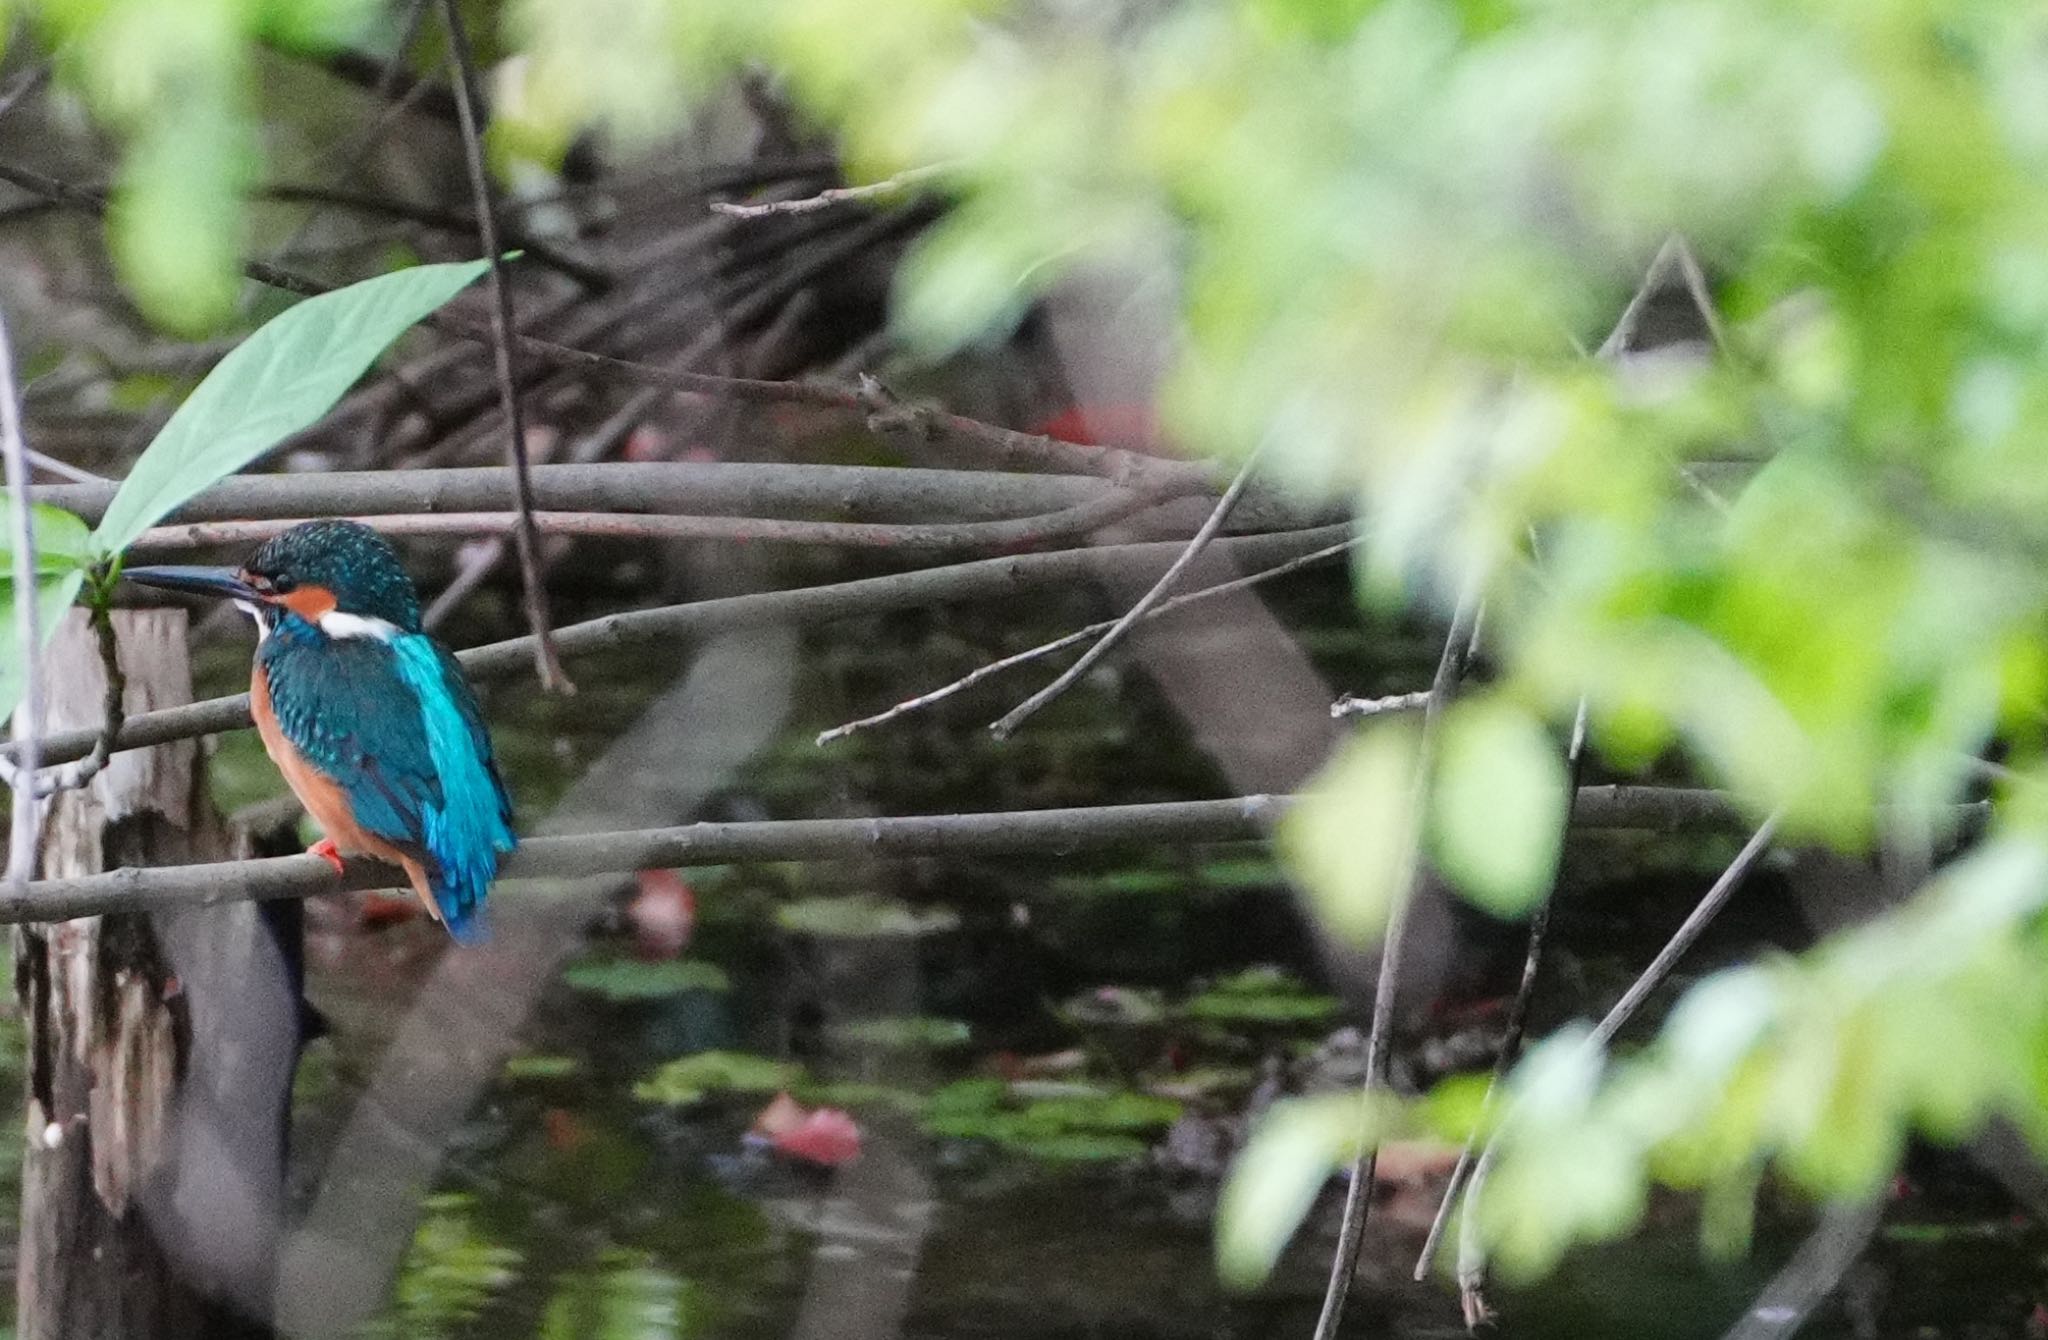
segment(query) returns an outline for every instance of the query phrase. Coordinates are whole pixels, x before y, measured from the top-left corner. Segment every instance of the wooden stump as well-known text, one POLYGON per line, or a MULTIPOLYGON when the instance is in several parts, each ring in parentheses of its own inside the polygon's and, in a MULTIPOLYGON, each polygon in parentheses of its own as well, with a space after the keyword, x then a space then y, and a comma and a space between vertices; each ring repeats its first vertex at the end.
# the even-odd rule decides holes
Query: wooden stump
MULTIPOLYGON (((256 904, 172 913, 126 913, 16 930, 16 987, 27 1035, 29 1061, 18 1286, 20 1340, 265 1336, 273 1288, 289 1089, 299 1042, 298 946, 281 947, 256 904)), ((217 861, 234 855, 227 828, 208 798, 200 746, 189 741, 119 754, 90 785, 48 801, 39 865, 44 877, 86 875, 118 867, 217 861)), ((182 610, 116 613, 129 714, 190 702, 192 693, 182 610)), ((72 610, 44 658, 48 725, 53 730, 98 725, 105 680, 83 611, 72 610)))

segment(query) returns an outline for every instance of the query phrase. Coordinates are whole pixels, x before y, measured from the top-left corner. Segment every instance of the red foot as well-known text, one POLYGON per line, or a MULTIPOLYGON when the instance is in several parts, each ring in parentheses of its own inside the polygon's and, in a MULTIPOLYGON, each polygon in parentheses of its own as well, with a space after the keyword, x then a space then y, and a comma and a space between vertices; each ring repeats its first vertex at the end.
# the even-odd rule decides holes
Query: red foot
POLYGON ((307 848, 307 854, 318 856, 329 864, 338 875, 344 871, 344 861, 331 838, 324 838, 307 848))

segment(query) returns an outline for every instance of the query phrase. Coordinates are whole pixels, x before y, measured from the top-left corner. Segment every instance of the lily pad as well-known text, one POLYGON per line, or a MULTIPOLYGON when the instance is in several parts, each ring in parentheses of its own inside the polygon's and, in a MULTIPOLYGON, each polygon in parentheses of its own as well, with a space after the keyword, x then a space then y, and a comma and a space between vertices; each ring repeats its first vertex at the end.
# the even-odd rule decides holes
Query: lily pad
POLYGON ((581 1070, 581 1063, 573 1056, 547 1054, 513 1056, 506 1061, 503 1074, 510 1079, 558 1079, 573 1076, 581 1070))
POLYGON ((1027 1099, 1014 1087, 990 1080, 961 1081, 938 1092, 926 1107, 923 1124, 930 1133, 945 1138, 988 1141, 1025 1157, 1064 1160, 1127 1158, 1144 1152, 1147 1146, 1141 1135, 1163 1130, 1179 1117, 1182 1105, 1170 1099, 1134 1092, 1061 1085, 1056 1095, 1027 1099))
POLYGON ((890 1016, 839 1023, 830 1027, 828 1032, 836 1040, 849 1044, 891 1050, 930 1049, 937 1050, 965 1045, 970 1039, 969 1025, 962 1020, 923 1016, 890 1016))
POLYGON ((1184 1009, 1188 1017, 1218 1023, 1287 1025, 1325 1022, 1341 1010, 1341 1002, 1332 996, 1311 992, 1289 973, 1275 967, 1255 967, 1218 981, 1186 1003, 1184 1009))
POLYGON ((929 935, 951 931, 959 926, 959 914, 947 908, 916 909, 897 901, 862 895, 852 897, 810 898, 786 904, 777 910, 777 922, 786 930, 815 937, 863 939, 929 935))
POLYGON ((562 978, 570 987, 615 1001, 633 1001, 663 998, 695 990, 722 992, 730 989, 729 977, 719 966, 702 960, 684 959, 653 962, 621 959, 584 961, 567 967, 562 978))
POLYGON ((801 1067, 752 1054, 721 1051, 706 1051, 668 1062, 634 1087, 635 1096, 644 1101, 674 1106, 693 1105, 717 1094, 732 1093, 749 1094, 774 1093, 793 1086, 801 1077, 801 1067))

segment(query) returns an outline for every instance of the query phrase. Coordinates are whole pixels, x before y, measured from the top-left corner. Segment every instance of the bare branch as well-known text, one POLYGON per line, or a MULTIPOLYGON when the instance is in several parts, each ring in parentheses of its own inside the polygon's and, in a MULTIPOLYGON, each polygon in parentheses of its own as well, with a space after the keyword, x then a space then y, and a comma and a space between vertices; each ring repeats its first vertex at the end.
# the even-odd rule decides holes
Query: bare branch
POLYGON ((22 431, 11 347, 4 316, 0 316, 0 458, 9 495, 10 540, 13 558, 11 573, 15 599, 15 640, 23 686, 15 717, 17 736, 12 755, 18 770, 11 780, 13 788, 9 850, 4 879, 10 893, 25 891, 35 869, 41 808, 35 798, 43 709, 40 676, 37 563, 26 448, 22 431))
MULTIPOLYGON (((294 183, 275 183, 261 187, 257 194, 277 202, 319 205, 406 220, 438 231, 471 237, 482 236, 476 218, 451 210, 374 194, 331 187, 294 183)), ((615 281, 608 271, 586 260, 566 254, 556 246, 514 228, 504 227, 501 241, 506 248, 522 253, 536 263, 556 271, 593 292, 610 288, 615 281)))
MULTIPOLYGON (((1502 1039, 1481 1105, 1481 1125, 1489 1114, 1502 1085, 1520 1053, 1529 1010, 1548 935, 1552 901, 1561 878, 1567 846, 1561 834, 1558 850, 1558 866, 1552 873, 1549 892, 1531 915, 1523 970, 1503 1027, 1502 1039)), ((1418 1283, 1426 1279, 1466 1175, 1473 1167, 1477 1132, 1472 1133, 1464 1143, 1414 1267, 1413 1277, 1418 1283)), ((1588 704, 1580 700, 1566 750, 1566 767, 1569 786, 1576 797, 1583 776, 1588 725, 1588 704)), ((1572 816, 1568 813, 1563 823, 1566 835, 1572 826, 1572 816)))
MULTIPOLYGON (((1231 799, 980 814, 699 824, 649 830, 527 838, 509 860, 500 879, 563 879, 598 874, 698 865, 954 853, 989 855, 1106 849, 1135 844, 1262 839, 1289 802, 1286 797, 1248 796, 1231 799)), ((68 919, 98 913, 321 895, 340 891, 406 887, 401 872, 367 859, 351 860, 341 876, 319 856, 300 855, 271 859, 116 871, 72 879, 37 881, 21 898, 0 902, 0 924, 68 919)))
POLYGON ((1478 583, 1475 579, 1459 598, 1433 680, 1414 759, 1411 831, 1403 837, 1405 867, 1383 942, 1368 1036, 1359 1150, 1352 1167, 1323 1304, 1314 1333, 1314 1340, 1335 1340, 1341 1326, 1371 1206, 1379 1145, 1369 1126, 1374 1094, 1387 1089, 1396 995, 1405 952, 1408 917, 1422 865, 1422 823, 1441 719, 1462 677, 1480 606, 1478 583))
MULTIPOLYGON (((901 553, 942 554, 980 550, 1019 551, 1085 535, 1156 504, 1156 499, 1121 490, 1055 513, 1002 521, 894 525, 749 518, 646 515, 628 513, 536 512, 530 520, 543 535, 645 540, 725 540, 739 542, 872 548, 901 553)), ((159 551, 258 542, 299 524, 290 518, 256 521, 199 523, 148 530, 131 547, 138 551, 159 551)), ((522 518, 511 512, 363 516, 356 519, 389 536, 504 536, 514 531, 522 518)))
MULTIPOLYGON (((1072 646, 1113 627, 1118 620, 1104 620, 1086 626, 1064 636, 982 666, 947 685, 899 703, 880 713, 854 720, 822 732, 814 742, 821 746, 869 727, 885 723, 951 697, 996 674, 1072 646)), ((1144 616, 1146 621, 1162 617, 1182 607, 1282 576, 1351 550, 1364 541, 1355 538, 1313 552, 1261 572, 1250 574, 1166 601, 1144 616)))
MULTIPOLYGON (((511 343, 524 355, 559 365, 604 373, 632 383, 723 397, 742 404, 793 404, 863 416, 872 432, 901 436, 962 452, 990 468, 1016 467, 1094 474, 1126 483, 1159 483, 1193 476, 1206 482, 1210 471, 1205 463, 1173 460, 1115 447, 1088 447, 994 425, 930 407, 902 405, 873 382, 858 390, 814 382, 735 377, 664 368, 515 333, 511 343)), ((98 215, 105 211, 102 195, 13 164, 0 163, 0 179, 60 204, 98 215)), ((262 261, 244 265, 245 276, 281 290, 311 297, 331 290, 335 285, 262 261)), ((444 309, 422 323, 465 339, 487 341, 492 338, 490 324, 444 309)))
MULTIPOLYGON (((1774 813, 1756 831, 1645 970, 1588 1035, 1584 1045, 1594 1048, 1605 1047, 1653 991, 1660 986, 1770 847, 1780 820, 1774 813)), ((1477 1206, 1497 1152, 1500 1130, 1515 1119, 1511 1107, 1478 1158, 1464 1192, 1457 1269, 1457 1278, 1468 1326, 1475 1325, 1491 1316, 1484 1297, 1486 1254, 1479 1236, 1477 1206)))
POLYGON ((534 505, 514 351, 515 322, 511 290, 499 237, 497 211, 482 150, 477 110, 481 101, 474 58, 457 0, 442 0, 442 14, 449 41, 458 119, 483 250, 490 266, 492 305, 492 350, 506 432, 506 459, 512 473, 514 498, 520 521, 514 532, 526 615, 532 631, 535 666, 542 686, 550 692, 573 693, 573 686, 562 666, 550 635, 551 620, 539 560, 539 535, 532 521, 534 505))
MULTIPOLYGON (((947 566, 785 591, 771 591, 610 615, 557 630, 556 643, 565 655, 593 654, 625 647, 676 642, 734 628, 769 625, 814 626, 842 619, 957 601, 1006 598, 1027 591, 1067 585, 1100 572, 1103 562, 1125 562, 1140 571, 1169 562, 1182 548, 1180 542, 1159 542, 981 559, 947 566)), ((130 718, 116 742, 117 751, 249 726, 247 695, 236 695, 130 718)), ((1284 562, 1349 537, 1349 527, 1338 526, 1217 541, 1240 563, 1255 568, 1284 562)), ((457 653, 469 675, 484 681, 515 675, 530 662, 530 638, 517 638, 457 653)), ((92 748, 92 733, 68 731, 44 741, 45 757, 77 758, 92 748)))
POLYGON ((876 182, 828 188, 809 196, 749 204, 717 200, 709 202, 710 211, 729 217, 751 219, 780 215, 797 215, 811 213, 845 203, 866 201, 902 194, 920 183, 950 170, 955 164, 939 163, 912 168, 876 182))
POLYGON ((999 740, 1006 739, 1025 721, 1065 692, 1122 640, 1137 623, 1164 598, 1185 570, 1217 535, 1248 486, 1257 457, 1246 462, 1201 527, 1166 572, 1085 654, 1051 683, 992 724, 989 731, 999 740))
POLYGON ((1342 696, 1331 705, 1331 716, 1336 719, 1369 717, 1389 713, 1397 713, 1423 709, 1427 706, 1430 696, 1428 691, 1416 691, 1369 699, 1348 695, 1342 696))
MULTIPOLYGON (((1112 496, 1117 487, 1100 479, 884 467, 712 462, 615 463, 536 465, 531 473, 538 507, 548 511, 659 513, 753 517, 819 516, 844 521, 921 523, 939 519, 1004 520, 1059 511, 1112 496)), ((499 511, 506 482, 505 466, 445 469, 231 476, 173 512, 173 522, 236 522, 260 519, 499 511)), ((109 483, 34 486, 30 496, 94 521, 104 514, 117 486, 109 483)), ((1258 497, 1241 505, 1240 525, 1245 529, 1278 530, 1317 524, 1319 518, 1258 497)))

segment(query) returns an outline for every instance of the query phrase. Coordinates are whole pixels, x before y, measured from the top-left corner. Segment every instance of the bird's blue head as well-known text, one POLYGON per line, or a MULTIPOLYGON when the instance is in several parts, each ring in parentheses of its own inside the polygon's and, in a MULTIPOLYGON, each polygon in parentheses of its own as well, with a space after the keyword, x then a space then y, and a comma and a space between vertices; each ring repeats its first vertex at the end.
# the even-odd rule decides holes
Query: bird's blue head
POLYGON ((347 520, 316 520, 297 525, 268 540, 240 569, 171 566, 126 569, 125 576, 143 584, 234 599, 267 630, 282 613, 289 612, 317 626, 332 627, 336 619, 374 622, 405 633, 421 630, 421 610, 416 590, 390 543, 369 527, 347 520))

